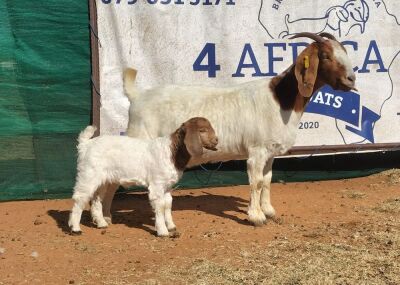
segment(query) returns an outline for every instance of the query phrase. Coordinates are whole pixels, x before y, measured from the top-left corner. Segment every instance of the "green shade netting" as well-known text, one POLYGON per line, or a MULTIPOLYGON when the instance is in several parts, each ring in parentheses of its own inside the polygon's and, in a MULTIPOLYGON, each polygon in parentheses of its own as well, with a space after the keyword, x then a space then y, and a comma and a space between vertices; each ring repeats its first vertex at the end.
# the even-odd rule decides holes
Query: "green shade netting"
POLYGON ((37 1, 23 1, 8 0, 0 2, 0 178, 0 200, 43 198, 57 196, 61 193, 71 193, 75 175, 75 144, 77 133, 90 122, 90 55, 88 21, 88 7, 86 1, 79 0, 61 1, 57 0, 37 1))

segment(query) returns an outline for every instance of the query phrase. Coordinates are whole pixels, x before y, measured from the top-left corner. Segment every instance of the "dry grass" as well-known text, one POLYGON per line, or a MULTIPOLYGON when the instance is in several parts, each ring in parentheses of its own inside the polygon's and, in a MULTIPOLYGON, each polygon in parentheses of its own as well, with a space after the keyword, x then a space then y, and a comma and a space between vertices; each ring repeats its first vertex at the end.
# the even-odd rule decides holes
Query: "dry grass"
POLYGON ((306 240, 276 240, 264 246, 254 244, 247 248, 230 252, 229 256, 221 260, 200 259, 180 261, 176 264, 172 263, 164 266, 158 271, 157 280, 147 280, 140 284, 194 284, 198 285, 215 284, 233 285, 246 284, 284 284, 288 285, 307 284, 400 284, 400 218, 399 214, 400 198, 382 203, 378 208, 365 209, 376 216, 371 221, 355 224, 351 227, 346 228, 336 225, 332 232, 341 231, 342 235, 334 235, 321 229, 315 237, 311 237, 306 240))
POLYGON ((271 243, 265 250, 250 253, 247 257, 241 259, 242 266, 238 267, 227 262, 219 263, 204 259, 200 259, 190 263, 188 267, 175 269, 169 268, 161 273, 167 276, 178 284, 286 284, 400 284, 400 264, 399 260, 400 254, 399 248, 383 251, 376 249, 372 249, 366 245, 352 246, 344 244, 329 244, 317 242, 309 242, 305 243, 284 241, 271 243))
POLYGON ((366 197, 366 194, 362 192, 358 191, 343 191, 344 195, 348 198, 355 199, 361 199, 366 197))
POLYGON ((385 202, 374 208, 377 211, 387 213, 392 213, 392 214, 396 213, 400 213, 400 198, 395 198, 397 199, 390 199, 385 201, 385 202))
MULTIPOLYGON (((396 243, 391 243, 388 250, 377 249, 366 245, 351 246, 346 244, 328 244, 319 242, 279 241, 271 243, 265 250, 250 252, 244 257, 240 257, 241 266, 234 266, 230 261, 219 263, 205 259, 199 259, 192 262, 186 267, 176 269, 175 267, 164 268, 162 275, 158 280, 167 280, 175 280, 174 284, 229 284, 233 285, 240 284, 372 284, 400 284, 400 255, 398 239, 396 243)), ((384 241, 386 246, 387 235, 378 233, 374 242, 384 241)), ((157 284, 167 284, 161 282, 157 284)))
POLYGON ((245 257, 241 259, 242 267, 235 266, 228 262, 218 263, 204 259, 200 259, 193 262, 187 267, 176 270, 167 270, 162 273, 176 280, 178 284, 243 284, 376 284, 400 284, 400 265, 399 261, 400 253, 399 248, 383 251, 372 249, 367 245, 352 246, 344 244, 328 244, 317 242, 278 241, 272 243, 264 250, 250 253, 245 257))
POLYGON ((392 185, 396 185, 400 184, 400 169, 390 169, 377 174, 376 174, 377 176, 382 178, 387 184, 392 185))

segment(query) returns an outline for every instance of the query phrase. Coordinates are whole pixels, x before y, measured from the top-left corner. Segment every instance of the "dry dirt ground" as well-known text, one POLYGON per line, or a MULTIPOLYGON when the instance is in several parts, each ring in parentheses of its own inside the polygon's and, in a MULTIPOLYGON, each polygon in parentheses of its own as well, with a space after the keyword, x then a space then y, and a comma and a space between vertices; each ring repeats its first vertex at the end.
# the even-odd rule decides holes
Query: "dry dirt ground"
POLYGON ((273 183, 272 188, 272 200, 277 212, 277 218, 261 227, 253 227, 246 219, 246 211, 249 195, 249 186, 242 186, 174 191, 173 218, 181 234, 179 238, 157 238, 154 234, 152 213, 145 193, 118 194, 113 204, 113 214, 114 224, 105 230, 94 228, 86 211, 83 217, 82 236, 70 236, 66 224, 72 200, 7 202, 0 204, 0 284, 400 284, 400 171, 393 170, 368 177, 336 181, 297 183, 273 183))

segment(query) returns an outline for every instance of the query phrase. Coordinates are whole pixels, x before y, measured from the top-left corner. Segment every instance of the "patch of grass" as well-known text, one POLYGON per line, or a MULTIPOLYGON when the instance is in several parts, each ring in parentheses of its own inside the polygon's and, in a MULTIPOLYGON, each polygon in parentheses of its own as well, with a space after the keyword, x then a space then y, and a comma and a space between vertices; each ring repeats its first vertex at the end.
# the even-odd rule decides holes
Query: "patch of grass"
POLYGON ((186 269, 170 272, 165 272, 168 274, 172 274, 176 276, 180 277, 181 280, 186 280, 185 284, 232 284, 260 284, 260 279, 261 275, 256 271, 252 269, 239 269, 228 264, 219 264, 215 262, 205 259, 195 259, 186 269))
POLYGON ((75 246, 74 246, 77 251, 86 252, 90 254, 97 254, 99 252, 96 247, 90 244, 84 243, 80 243, 79 242, 75 243, 75 246))
POLYGON ((356 191, 348 191, 344 192, 344 195, 349 198, 354 199, 360 199, 366 197, 366 194, 362 192, 356 191))
POLYGON ((378 206, 373 209, 379 212, 390 213, 392 214, 399 213, 400 213, 400 198, 395 198, 397 199, 390 199, 385 201, 378 206))
POLYGON ((400 169, 391 169, 378 173, 380 174, 375 174, 379 177, 380 177, 384 178, 385 182, 389 184, 390 185, 396 185, 400 184, 400 169))
POLYGON ((254 285, 259 284, 265 285, 270 284, 377 284, 400 284, 400 219, 394 219, 392 224, 383 226, 372 223, 357 241, 348 243, 341 241, 330 243, 315 241, 308 242, 299 240, 292 241, 282 240, 273 241, 265 247, 257 247, 240 251, 235 255, 231 254, 229 259, 217 262, 206 258, 172 264, 163 268, 159 272, 158 280, 174 280, 173 284, 194 284, 198 285, 217 284, 237 285, 242 284, 254 285), (186 267, 181 265, 187 263, 186 267))

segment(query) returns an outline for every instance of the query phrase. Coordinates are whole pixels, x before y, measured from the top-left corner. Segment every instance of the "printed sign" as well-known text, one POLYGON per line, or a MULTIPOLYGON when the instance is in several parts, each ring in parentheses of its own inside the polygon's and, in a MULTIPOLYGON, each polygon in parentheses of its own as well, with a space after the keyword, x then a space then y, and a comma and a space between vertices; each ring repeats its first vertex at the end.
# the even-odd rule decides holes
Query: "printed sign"
POLYGON ((138 70, 137 84, 141 89, 167 84, 226 86, 263 78, 271 78, 284 70, 293 63, 297 56, 312 40, 306 39, 289 40, 289 37, 299 32, 327 32, 333 34, 346 48, 354 67, 357 91, 342 92, 325 85, 313 95, 299 126, 296 146, 315 146, 378 143, 400 143, 400 43, 400 2, 384 0, 318 0, 312 1, 290 0, 97 0, 101 102, 100 118, 101 133, 120 134, 126 130, 129 102, 124 96, 122 84, 122 72, 125 67, 132 67, 138 70))

